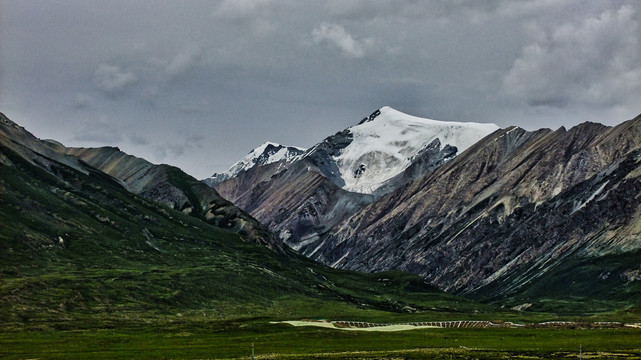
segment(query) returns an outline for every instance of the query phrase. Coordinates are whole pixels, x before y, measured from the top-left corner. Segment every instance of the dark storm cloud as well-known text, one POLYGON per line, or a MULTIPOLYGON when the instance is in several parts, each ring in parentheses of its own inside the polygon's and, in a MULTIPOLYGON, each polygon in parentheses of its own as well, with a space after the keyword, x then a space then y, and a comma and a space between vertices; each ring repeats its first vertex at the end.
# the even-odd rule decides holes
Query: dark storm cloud
POLYGON ((637 102, 641 94, 641 67, 639 18, 641 5, 635 1, 524 0, 512 1, 335 0, 304 2, 285 0, 167 1, 0 1, 0 65, 0 110, 42 137, 58 139, 68 145, 113 145, 149 160, 174 163, 200 178, 223 169, 266 140, 306 147, 354 123, 380 106, 389 105, 414 115, 449 120, 494 122, 504 126, 515 124, 530 128, 568 126, 587 120, 616 123, 640 113, 637 102))

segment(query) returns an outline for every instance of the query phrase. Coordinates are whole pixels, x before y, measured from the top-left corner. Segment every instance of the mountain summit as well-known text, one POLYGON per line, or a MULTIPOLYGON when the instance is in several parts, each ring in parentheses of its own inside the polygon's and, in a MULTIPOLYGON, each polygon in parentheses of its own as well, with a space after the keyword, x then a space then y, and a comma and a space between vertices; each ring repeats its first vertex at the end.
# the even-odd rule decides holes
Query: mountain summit
POLYGON ((255 166, 261 166, 282 161, 286 163, 293 161, 298 156, 302 155, 306 149, 292 146, 286 146, 271 142, 266 142, 251 151, 244 157, 232 165, 227 171, 220 173, 214 173, 211 177, 204 180, 208 185, 213 186, 232 177, 236 177, 240 172, 245 171, 255 166))
MULTIPOLYGON (((333 267, 368 272, 403 270, 415 273, 442 290, 472 296, 479 299, 509 301, 515 305, 544 296, 581 305, 586 298, 595 301, 638 298, 641 288, 640 268, 641 244, 641 116, 613 127, 586 122, 569 129, 527 131, 517 127, 499 129, 493 124, 442 122, 414 117, 385 106, 353 126, 328 137, 283 168, 276 170, 267 165, 255 167, 218 185, 217 190, 278 234, 285 243, 303 255, 333 267)), ((531 305, 538 310, 549 310, 545 301, 531 305)))
MULTIPOLYGON (((372 194, 386 182, 406 169, 426 151, 436 147, 440 151, 449 146, 448 159, 462 152, 487 135, 500 128, 494 124, 448 122, 422 118, 406 114, 388 106, 384 106, 356 125, 346 130, 351 140, 339 153, 333 154, 332 159, 336 164, 344 184, 341 188, 352 192, 372 194)), ((314 148, 308 152, 313 153, 314 148)))
POLYGON ((287 157, 283 146, 268 143, 263 144, 235 164, 227 173, 205 180, 223 196, 251 214, 275 232, 292 248, 304 252, 304 248, 311 248, 324 232, 375 199, 436 169, 470 147, 482 138, 498 129, 495 124, 487 124, 438 121, 409 115, 386 106, 375 111, 355 125, 329 136, 303 153, 296 151, 287 157))

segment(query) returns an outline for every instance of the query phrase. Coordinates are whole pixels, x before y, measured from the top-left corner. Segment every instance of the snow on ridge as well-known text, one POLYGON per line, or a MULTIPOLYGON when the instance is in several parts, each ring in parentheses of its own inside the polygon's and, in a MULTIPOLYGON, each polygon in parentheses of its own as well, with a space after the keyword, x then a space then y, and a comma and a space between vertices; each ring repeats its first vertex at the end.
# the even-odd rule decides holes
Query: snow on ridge
MULTIPOLYGON (((353 192, 364 193, 372 193, 390 179, 404 171, 435 139, 439 139, 441 148, 449 145, 457 148, 458 155, 487 135, 499 129, 498 125, 487 123, 441 121, 423 118, 403 113, 388 106, 384 106, 364 119, 359 124, 346 129, 352 141, 340 150, 340 154, 332 157, 340 173, 340 177, 344 182, 343 189, 353 192)), ((313 154, 323 141, 307 150, 298 147, 286 146, 267 141, 254 149, 224 172, 215 174, 209 180, 213 183, 219 183, 253 167, 282 161, 289 164, 313 154)))
POLYGON ((211 178, 224 179, 228 179, 237 175, 242 171, 247 170, 257 165, 265 165, 283 160, 290 161, 300 155, 306 149, 294 146, 286 146, 273 142, 267 141, 251 151, 245 156, 231 166, 227 171, 213 175, 211 178), (277 151, 271 152, 267 151, 270 147, 277 151))
POLYGON ((441 144, 441 149, 446 145, 456 146, 458 155, 484 137, 498 129, 498 125, 487 123, 441 121, 417 117, 403 113, 388 106, 384 106, 369 119, 349 128, 354 140, 334 159, 338 166, 345 184, 344 189, 349 191, 363 193, 372 193, 385 182, 403 171, 411 164, 411 159, 428 145, 438 138, 441 144))

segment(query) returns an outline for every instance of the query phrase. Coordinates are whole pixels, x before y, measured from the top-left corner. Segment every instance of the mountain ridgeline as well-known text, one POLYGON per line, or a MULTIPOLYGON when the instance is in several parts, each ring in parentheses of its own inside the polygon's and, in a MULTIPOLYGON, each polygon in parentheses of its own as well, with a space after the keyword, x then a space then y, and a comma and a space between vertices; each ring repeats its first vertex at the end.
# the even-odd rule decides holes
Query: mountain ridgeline
POLYGON ((69 148, 53 140, 41 140, 0 113, 0 251, 3 255, 0 272, 5 280, 0 291, 0 323, 28 323, 34 311, 44 320, 105 311, 126 315, 131 312, 157 313, 216 309, 221 314, 241 313, 249 306, 286 308, 291 305, 320 304, 399 311, 448 307, 459 303, 468 310, 480 307, 460 297, 518 308, 560 313, 588 308, 597 313, 641 306, 641 116, 612 127, 587 122, 568 129, 527 131, 517 127, 500 128, 493 124, 445 122, 411 116, 385 106, 353 126, 328 137, 308 149, 265 143, 225 171, 201 182, 170 165, 156 165, 113 148, 69 148), (124 287, 112 282, 124 278, 124 287))
MULTIPOLYGON (((444 122, 410 116, 389 107, 383 107, 364 119, 358 124, 328 137, 303 153, 289 159, 273 161, 266 165, 249 167, 230 178, 213 186, 221 195, 247 211, 281 237, 292 248, 307 255, 313 250, 324 235, 342 220, 384 194, 435 169, 498 128, 495 124, 444 122)), ((229 170, 237 168, 239 163, 249 163, 245 157, 229 170)), ((261 156, 261 151, 253 150, 250 155, 261 156)))
POLYGON ((600 301, 640 299, 641 290, 641 116, 612 128, 594 123, 585 123, 569 129, 527 131, 517 127, 501 129, 492 124, 438 122, 409 116, 385 106, 355 126, 327 138, 291 161, 249 168, 214 186, 218 191, 280 235, 288 245, 310 258, 334 267, 369 272, 397 269, 413 272, 443 290, 487 300, 508 298, 526 303, 545 297, 600 301))
POLYGON ((453 304, 466 313, 485 307, 441 292, 414 275, 398 272, 371 275, 332 269, 295 253, 257 221, 221 197, 212 189, 174 167, 154 164, 126 154, 113 147, 90 149, 67 148, 55 141, 39 139, 0 113, 0 284, 0 329, 76 329, 85 327, 116 328, 124 323, 161 324, 189 321, 211 324, 213 320, 262 315, 300 317, 341 312, 352 314, 359 309, 404 312, 408 309, 451 309, 453 304))
POLYGON ((234 231, 251 240, 262 244, 276 251, 285 251, 281 241, 262 225, 246 213, 224 199, 213 189, 176 168, 168 165, 155 165, 145 160, 127 154, 114 147, 90 148, 67 148, 55 141, 38 139, 23 128, 14 123, 5 116, 0 114, 0 133, 3 137, 3 144, 18 153, 33 164, 55 174, 51 167, 58 163, 63 164, 83 173, 88 174, 93 171, 97 170, 109 176, 128 191, 168 207, 202 219, 217 227, 234 231))

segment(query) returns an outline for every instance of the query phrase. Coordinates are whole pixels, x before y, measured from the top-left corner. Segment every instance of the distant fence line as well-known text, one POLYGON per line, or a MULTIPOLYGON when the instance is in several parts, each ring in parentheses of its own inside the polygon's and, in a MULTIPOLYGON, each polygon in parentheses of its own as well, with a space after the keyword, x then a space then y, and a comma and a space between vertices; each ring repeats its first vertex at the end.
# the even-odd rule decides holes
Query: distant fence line
MULTIPOLYGON (((512 323, 506 323, 496 324, 489 321, 435 321, 431 322, 414 322, 395 324, 394 325, 424 326, 444 328, 475 328, 498 327, 510 327, 516 325, 512 323)), ((333 323, 336 327, 343 328, 367 328, 389 326, 389 324, 361 322, 349 321, 334 321, 333 323)))
MULTIPOLYGON (((553 321, 529 324, 519 324, 511 322, 494 323, 490 321, 434 321, 430 322, 412 322, 397 324, 393 325, 425 326, 441 328, 498 328, 502 327, 507 328, 519 327, 540 328, 566 328, 575 327, 598 328, 615 328, 624 327, 626 324, 619 322, 594 322, 590 323, 582 322, 560 321, 553 321)), ((392 324, 373 323, 350 321, 333 321, 334 326, 340 328, 368 328, 388 326, 392 324)))

